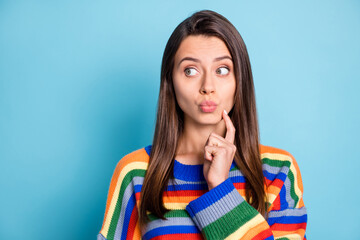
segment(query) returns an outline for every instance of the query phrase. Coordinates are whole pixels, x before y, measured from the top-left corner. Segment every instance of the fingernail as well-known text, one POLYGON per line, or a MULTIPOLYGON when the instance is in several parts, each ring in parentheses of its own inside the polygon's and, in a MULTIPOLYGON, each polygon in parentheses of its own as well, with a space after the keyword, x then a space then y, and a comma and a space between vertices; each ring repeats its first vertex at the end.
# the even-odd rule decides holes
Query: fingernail
POLYGON ((227 111, 224 109, 225 114, 228 115, 227 111))

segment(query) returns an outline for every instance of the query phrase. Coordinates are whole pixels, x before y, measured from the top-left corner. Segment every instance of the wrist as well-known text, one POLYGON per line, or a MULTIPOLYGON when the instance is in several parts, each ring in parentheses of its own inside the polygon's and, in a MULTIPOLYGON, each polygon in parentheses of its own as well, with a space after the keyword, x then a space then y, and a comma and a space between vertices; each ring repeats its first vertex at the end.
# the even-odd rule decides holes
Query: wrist
POLYGON ((208 187, 209 191, 214 188, 216 187, 225 181, 227 179, 219 179, 217 180, 212 182, 208 182, 208 187))

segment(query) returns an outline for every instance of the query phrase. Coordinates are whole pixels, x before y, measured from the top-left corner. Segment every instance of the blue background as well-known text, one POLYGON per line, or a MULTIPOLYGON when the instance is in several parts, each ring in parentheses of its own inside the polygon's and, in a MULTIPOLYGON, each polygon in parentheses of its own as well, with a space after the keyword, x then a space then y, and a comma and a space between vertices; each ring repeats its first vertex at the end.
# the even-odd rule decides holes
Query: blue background
POLYGON ((174 28, 184 19, 197 10, 210 9, 221 13, 236 26, 247 45, 253 70, 262 143, 285 149, 294 155, 300 167, 304 185, 304 200, 308 210, 308 222, 307 235, 309 239, 360 239, 359 200, 360 195, 358 186, 360 162, 357 154, 360 116, 359 98, 360 76, 360 1, 251 1, 132 1, 12 1, 0 0, 0 190, 0 239, 94 239, 101 227, 110 180, 117 162, 126 154, 151 143, 155 121, 156 106, 159 88, 161 59, 165 45, 174 28))

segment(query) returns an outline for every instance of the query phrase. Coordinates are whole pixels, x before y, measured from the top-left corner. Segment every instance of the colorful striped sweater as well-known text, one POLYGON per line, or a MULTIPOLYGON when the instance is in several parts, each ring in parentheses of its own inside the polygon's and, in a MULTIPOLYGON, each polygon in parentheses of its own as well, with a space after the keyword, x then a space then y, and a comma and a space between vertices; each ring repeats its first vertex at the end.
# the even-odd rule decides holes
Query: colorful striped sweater
POLYGON ((148 164, 151 149, 150 145, 128 154, 119 161, 112 177, 108 196, 103 224, 100 232, 97 237, 98 240, 150 239, 154 240, 229 239, 306 239, 305 232, 307 221, 307 212, 302 198, 303 192, 302 180, 298 166, 293 156, 284 150, 268 146, 260 145, 260 149, 268 204, 268 215, 266 219, 245 200, 245 178, 233 161, 229 174, 229 178, 219 185, 209 191, 203 173, 202 165, 185 165, 174 159, 174 175, 175 179, 171 179, 163 196, 164 206, 171 210, 165 214, 166 220, 159 219, 149 212, 150 223, 148 223, 144 232, 140 231, 138 220, 139 199, 143 181, 148 164))

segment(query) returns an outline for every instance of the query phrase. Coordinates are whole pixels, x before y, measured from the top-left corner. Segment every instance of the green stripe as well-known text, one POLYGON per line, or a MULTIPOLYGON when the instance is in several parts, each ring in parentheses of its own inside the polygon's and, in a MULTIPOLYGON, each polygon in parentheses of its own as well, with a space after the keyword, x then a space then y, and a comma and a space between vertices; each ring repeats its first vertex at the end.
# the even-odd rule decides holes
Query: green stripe
POLYGON ((122 200, 124 196, 124 192, 129 184, 130 184, 133 178, 138 176, 140 177, 144 177, 145 175, 145 170, 138 169, 134 169, 134 170, 129 171, 125 176, 121 184, 118 200, 116 203, 115 209, 113 214, 111 220, 107 237, 107 240, 113 240, 116 229, 116 228, 120 214, 121 209, 122 205, 122 200))
POLYGON ((202 230, 204 235, 205 235, 205 239, 209 240, 216 239, 223 239, 225 238, 245 224, 259 213, 245 201, 244 201, 231 211, 227 213, 220 218, 214 222, 208 225, 202 230))
POLYGON ((290 193, 292 198, 293 200, 294 198, 295 203, 294 208, 299 200, 299 198, 296 194, 295 189, 295 179, 293 174, 291 170, 290 170, 288 174, 288 177, 291 183, 290 193))
MULTIPOLYGON (((189 216, 189 215, 186 210, 172 210, 164 214, 165 219, 166 218, 179 217, 184 217, 188 218, 189 216)), ((152 213, 150 214, 148 214, 148 216, 151 221, 155 220, 159 219, 161 219, 154 214, 152 213)))
POLYGON ((267 158, 263 158, 263 160, 262 158, 263 164, 267 164, 274 167, 283 167, 285 166, 290 167, 291 163, 291 162, 287 160, 281 161, 283 160, 275 160, 267 158))
POLYGON ((230 170, 230 172, 233 171, 239 170, 239 169, 236 164, 235 162, 234 168, 233 166, 230 170))

